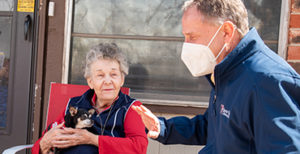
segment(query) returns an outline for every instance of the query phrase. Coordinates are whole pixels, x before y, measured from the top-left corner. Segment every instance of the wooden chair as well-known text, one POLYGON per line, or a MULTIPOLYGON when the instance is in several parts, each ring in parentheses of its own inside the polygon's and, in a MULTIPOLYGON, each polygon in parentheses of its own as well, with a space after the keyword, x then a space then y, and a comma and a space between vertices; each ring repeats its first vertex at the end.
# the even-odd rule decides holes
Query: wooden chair
MULTIPOLYGON (((48 107, 46 125, 45 129, 50 124, 55 121, 55 120, 59 115, 59 114, 63 112, 70 98, 81 95, 90 88, 86 85, 63 84, 60 83, 51 83, 50 88, 49 100, 48 107)), ((4 150, 3 154, 14 154, 19 151, 24 150, 22 149, 32 148, 33 144, 29 145, 25 145, 15 146, 8 149, 4 150)), ((121 90, 123 93, 129 95, 130 93, 130 89, 126 87, 122 87, 121 90)))

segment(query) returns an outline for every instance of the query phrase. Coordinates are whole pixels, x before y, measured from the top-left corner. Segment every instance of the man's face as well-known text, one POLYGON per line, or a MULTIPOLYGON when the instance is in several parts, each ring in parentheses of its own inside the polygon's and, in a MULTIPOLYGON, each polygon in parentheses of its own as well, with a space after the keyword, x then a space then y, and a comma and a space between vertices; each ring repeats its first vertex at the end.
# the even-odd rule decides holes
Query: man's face
MULTIPOLYGON (((182 32, 185 38, 185 43, 190 43, 208 45, 210 41, 214 35, 217 31, 220 25, 213 24, 212 22, 207 22, 206 23, 207 19, 204 19, 203 15, 199 12, 195 6, 192 6, 185 11, 182 18, 182 32)), ((224 40, 222 39, 222 35, 224 35, 223 31, 221 29, 209 47, 216 57, 224 44, 224 40)))

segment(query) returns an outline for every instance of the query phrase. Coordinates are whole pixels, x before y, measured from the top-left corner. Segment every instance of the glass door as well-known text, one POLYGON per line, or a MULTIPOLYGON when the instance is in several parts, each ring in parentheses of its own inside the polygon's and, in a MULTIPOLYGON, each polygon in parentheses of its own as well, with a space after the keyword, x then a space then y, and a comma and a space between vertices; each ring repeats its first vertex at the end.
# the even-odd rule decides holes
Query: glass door
POLYGON ((2 129, 6 128, 7 124, 6 125, 7 119, 7 107, 8 89, 9 77, 9 73, 10 67, 9 69, 10 55, 10 45, 11 33, 12 17, 10 16, 0 16, 0 129, 2 129))
POLYGON ((31 116, 32 107, 31 98, 32 81, 35 56, 33 50, 34 40, 34 8, 35 0, 0 0, 0 153, 7 148, 17 145, 28 144, 30 139, 31 127, 31 116))

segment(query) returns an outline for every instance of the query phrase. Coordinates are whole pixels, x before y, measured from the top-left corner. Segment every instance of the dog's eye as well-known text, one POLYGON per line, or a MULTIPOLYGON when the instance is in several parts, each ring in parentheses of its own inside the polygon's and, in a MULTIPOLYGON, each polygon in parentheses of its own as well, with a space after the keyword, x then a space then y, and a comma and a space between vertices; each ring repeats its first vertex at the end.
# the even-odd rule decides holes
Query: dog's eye
POLYGON ((85 115, 83 115, 80 117, 82 121, 83 120, 87 118, 87 115, 83 114, 85 115))

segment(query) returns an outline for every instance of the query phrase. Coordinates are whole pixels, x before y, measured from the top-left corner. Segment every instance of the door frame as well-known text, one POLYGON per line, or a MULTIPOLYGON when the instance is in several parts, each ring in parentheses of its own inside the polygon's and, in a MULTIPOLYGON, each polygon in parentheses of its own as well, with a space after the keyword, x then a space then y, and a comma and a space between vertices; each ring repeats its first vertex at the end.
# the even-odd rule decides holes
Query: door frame
POLYGON ((37 37, 39 38, 37 43, 36 68, 35 66, 36 74, 35 72, 34 94, 33 127, 32 142, 34 143, 41 136, 43 131, 45 128, 45 121, 47 113, 50 83, 53 82, 61 82, 61 78, 62 68, 57 68, 57 66, 62 66, 63 57, 64 39, 64 35, 65 27, 64 29, 65 17, 65 0, 52 0, 50 1, 55 3, 54 8, 54 16, 48 16, 48 8, 50 0, 40 0, 37 5, 39 9, 37 13, 39 27, 37 37))

